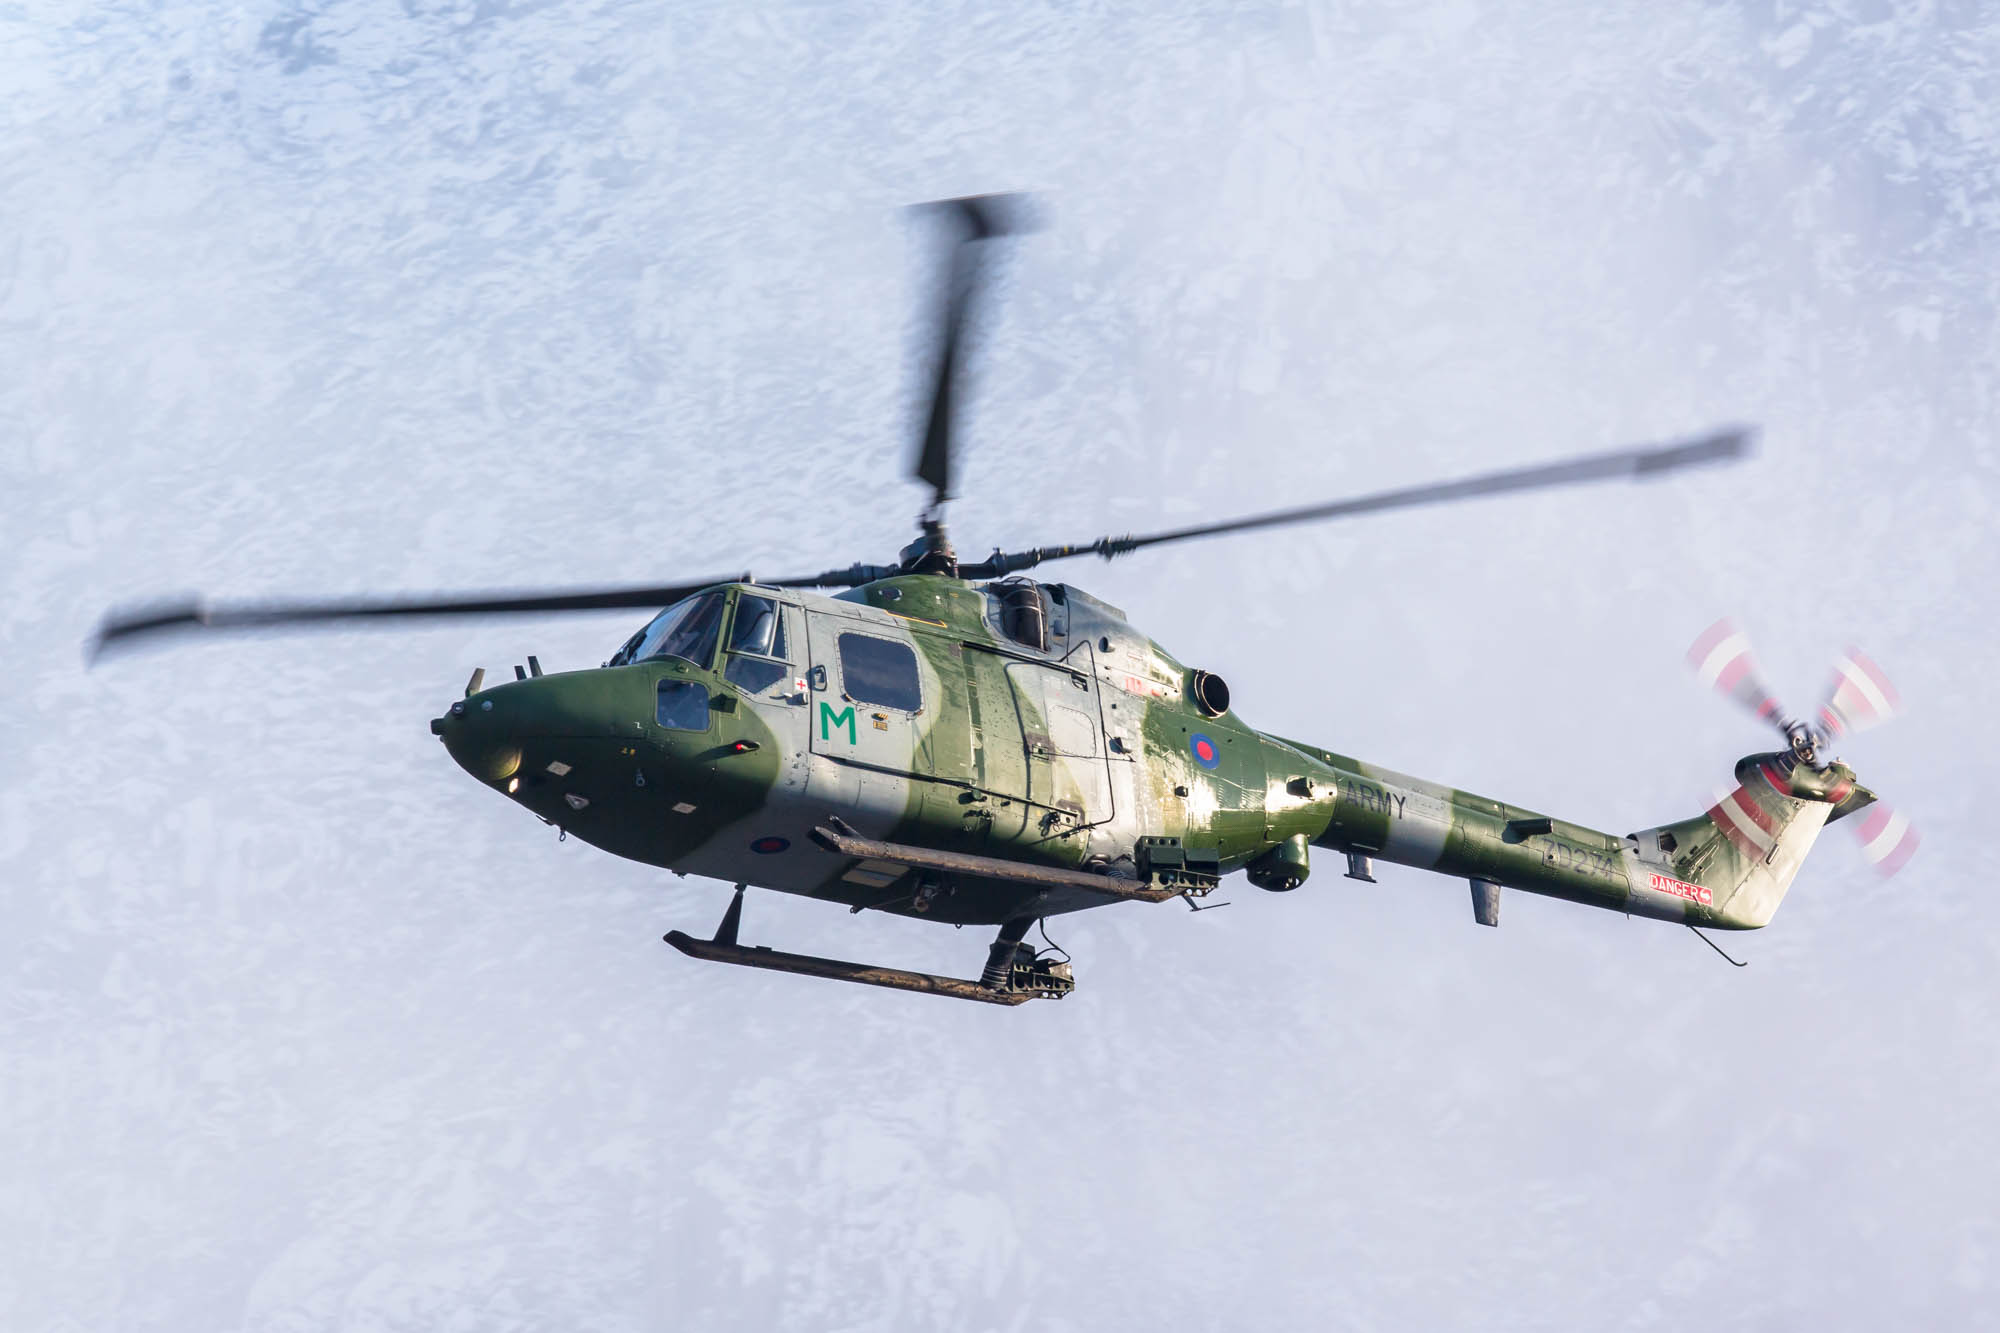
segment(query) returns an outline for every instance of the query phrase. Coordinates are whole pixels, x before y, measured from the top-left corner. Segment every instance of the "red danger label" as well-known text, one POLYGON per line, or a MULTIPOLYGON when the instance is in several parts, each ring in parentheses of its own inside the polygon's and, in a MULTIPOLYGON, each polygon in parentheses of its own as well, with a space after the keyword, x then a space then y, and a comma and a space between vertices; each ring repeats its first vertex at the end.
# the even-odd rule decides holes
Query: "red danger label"
POLYGON ((1712 905, 1712 893, 1708 888, 1655 873, 1650 875, 1650 887, 1655 891, 1677 896, 1704 905, 1712 905))

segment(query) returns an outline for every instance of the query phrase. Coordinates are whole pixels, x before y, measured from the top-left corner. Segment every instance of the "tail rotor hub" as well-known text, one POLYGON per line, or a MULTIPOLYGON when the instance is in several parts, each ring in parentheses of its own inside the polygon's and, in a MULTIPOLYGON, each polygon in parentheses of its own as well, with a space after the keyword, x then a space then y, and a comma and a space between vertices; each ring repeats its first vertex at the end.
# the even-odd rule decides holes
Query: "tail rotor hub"
POLYGON ((1822 770, 1827 766, 1821 760, 1818 753, 1822 740, 1813 730, 1801 723, 1791 721, 1786 728, 1787 739, 1792 759, 1816 771, 1822 770))

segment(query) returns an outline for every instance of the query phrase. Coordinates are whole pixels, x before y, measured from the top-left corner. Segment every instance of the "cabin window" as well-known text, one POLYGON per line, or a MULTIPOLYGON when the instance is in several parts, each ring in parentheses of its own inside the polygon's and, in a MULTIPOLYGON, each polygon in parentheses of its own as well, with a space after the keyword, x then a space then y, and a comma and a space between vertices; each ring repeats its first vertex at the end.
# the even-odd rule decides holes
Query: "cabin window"
POLYGON ((921 708, 920 678, 914 650, 906 643, 855 633, 843 633, 837 638, 844 692, 850 700, 915 713, 921 708))
POLYGON ((759 596, 744 594, 739 596, 728 644, 729 653, 724 672, 726 679, 747 693, 759 695, 790 675, 782 612, 779 602, 759 596))
POLYGON ((705 686, 688 680, 666 679, 658 683, 656 717, 659 725, 665 728, 694 731, 706 731, 709 724, 709 694, 705 686))

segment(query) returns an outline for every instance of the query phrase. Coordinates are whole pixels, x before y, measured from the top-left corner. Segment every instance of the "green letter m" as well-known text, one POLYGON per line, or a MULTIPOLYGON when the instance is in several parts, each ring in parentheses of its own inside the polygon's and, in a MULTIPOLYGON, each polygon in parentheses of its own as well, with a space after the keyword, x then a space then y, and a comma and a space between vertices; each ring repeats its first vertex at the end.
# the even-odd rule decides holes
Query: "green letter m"
POLYGON ((823 740, 830 740, 830 727, 846 726, 848 743, 852 745, 856 743, 856 721, 855 710, 851 705, 837 714, 830 703, 822 701, 820 707, 820 720, 823 740))

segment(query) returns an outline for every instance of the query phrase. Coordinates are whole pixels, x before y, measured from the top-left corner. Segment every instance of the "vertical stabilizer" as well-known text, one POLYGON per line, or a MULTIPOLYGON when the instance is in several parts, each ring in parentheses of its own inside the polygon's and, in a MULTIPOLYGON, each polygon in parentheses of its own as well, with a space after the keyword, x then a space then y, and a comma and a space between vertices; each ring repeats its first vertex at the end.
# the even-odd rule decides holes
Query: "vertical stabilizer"
POLYGON ((1827 820, 1860 808, 1873 800, 1844 765, 1833 763, 1820 770, 1794 763, 1783 753, 1748 756, 1736 766, 1737 785, 1700 816, 1637 834, 1638 854, 1630 909, 1633 913, 1728 929, 1756 929, 1769 923, 1827 820))

